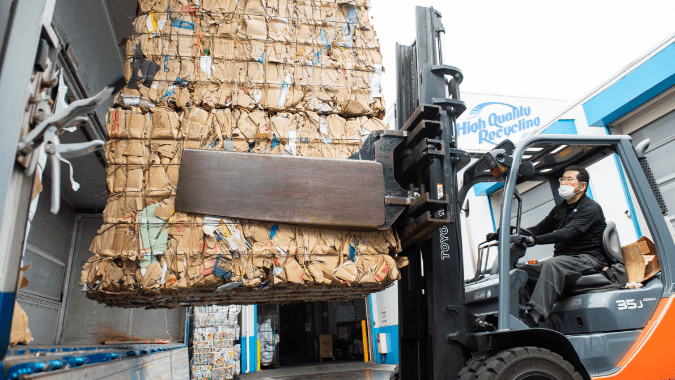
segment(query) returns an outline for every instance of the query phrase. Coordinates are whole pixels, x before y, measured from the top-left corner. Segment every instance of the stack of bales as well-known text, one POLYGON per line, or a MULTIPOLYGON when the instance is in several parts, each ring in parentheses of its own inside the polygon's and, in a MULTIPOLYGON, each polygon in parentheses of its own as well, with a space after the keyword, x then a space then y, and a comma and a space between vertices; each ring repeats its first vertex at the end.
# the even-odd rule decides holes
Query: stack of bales
POLYGON ((385 110, 380 85, 382 67, 378 41, 367 17, 368 0, 139 0, 134 36, 127 37, 126 86, 105 118, 109 139, 106 149, 109 198, 103 215, 104 223, 90 247, 95 255, 84 265, 81 282, 89 297, 113 306, 173 307, 182 304, 242 304, 351 299, 384 289, 400 276, 398 270, 406 261, 390 255, 400 252, 400 242, 392 230, 374 232, 329 230, 226 218, 175 211, 173 206, 183 148, 236 151, 345 159, 358 150, 369 133, 387 127, 379 120, 385 110))

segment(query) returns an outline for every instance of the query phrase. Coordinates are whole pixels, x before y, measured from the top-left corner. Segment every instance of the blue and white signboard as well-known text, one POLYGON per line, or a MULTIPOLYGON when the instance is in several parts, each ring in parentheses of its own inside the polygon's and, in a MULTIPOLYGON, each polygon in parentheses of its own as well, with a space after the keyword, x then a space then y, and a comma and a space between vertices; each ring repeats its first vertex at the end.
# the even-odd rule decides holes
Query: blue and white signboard
POLYGON ((506 139, 516 142, 520 141, 523 137, 532 134, 539 127, 562 111, 566 105, 567 101, 557 100, 468 93, 464 92, 461 99, 467 104, 467 110, 457 119, 457 130, 459 149, 487 151, 506 139))

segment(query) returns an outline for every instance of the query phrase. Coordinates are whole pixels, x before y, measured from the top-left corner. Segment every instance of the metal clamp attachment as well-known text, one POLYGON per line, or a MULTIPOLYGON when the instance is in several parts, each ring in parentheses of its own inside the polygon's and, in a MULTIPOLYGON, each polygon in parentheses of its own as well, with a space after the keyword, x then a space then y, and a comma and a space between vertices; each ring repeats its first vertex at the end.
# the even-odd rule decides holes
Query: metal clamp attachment
MULTIPOLYGON (((50 210, 53 214, 57 214, 60 207, 60 163, 69 158, 82 156, 93 152, 103 147, 106 143, 101 140, 95 140, 83 143, 60 144, 59 134, 64 128, 83 125, 89 121, 85 115, 90 113, 113 96, 125 86, 125 77, 121 76, 93 97, 74 101, 61 111, 55 114, 46 115, 46 119, 38 124, 35 128, 19 141, 17 149, 17 156, 27 156, 42 144, 51 161, 52 173, 52 202, 50 210)), ((38 155, 34 153, 26 169, 26 175, 33 176, 38 160, 38 155)))
POLYGON ((60 191, 61 169, 61 162, 68 158, 83 156, 93 152, 103 147, 106 143, 101 140, 96 140, 83 143, 61 144, 58 135, 58 128, 51 124, 44 133, 44 150, 49 155, 52 171, 52 193, 51 206, 50 210, 53 214, 57 214, 60 208, 60 191))

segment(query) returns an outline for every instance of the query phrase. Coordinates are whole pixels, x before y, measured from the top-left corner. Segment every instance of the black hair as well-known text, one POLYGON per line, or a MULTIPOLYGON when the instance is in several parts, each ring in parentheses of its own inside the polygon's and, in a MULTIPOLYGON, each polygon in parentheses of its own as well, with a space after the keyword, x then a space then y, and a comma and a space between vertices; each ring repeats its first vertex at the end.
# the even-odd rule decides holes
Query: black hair
POLYGON ((588 171, 584 168, 579 166, 573 165, 575 166, 569 166, 564 169, 564 172, 573 171, 577 171, 579 174, 576 176, 579 183, 585 182, 588 186, 590 178, 588 171))

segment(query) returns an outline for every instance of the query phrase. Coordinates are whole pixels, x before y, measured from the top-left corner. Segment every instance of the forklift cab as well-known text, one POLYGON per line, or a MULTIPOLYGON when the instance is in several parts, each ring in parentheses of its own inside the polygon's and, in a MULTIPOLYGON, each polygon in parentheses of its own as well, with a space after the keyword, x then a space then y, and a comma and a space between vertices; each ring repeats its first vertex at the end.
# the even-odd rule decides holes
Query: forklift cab
MULTIPOLYGON (((603 254, 608 265, 605 273, 596 273, 584 275, 566 289, 566 295, 621 288, 627 284, 627 275, 622 252, 619 234, 615 223, 607 220, 607 226, 603 232, 602 243, 603 254)), ((478 255, 475 276, 466 280, 466 284, 474 284, 479 282, 487 276, 492 275, 497 275, 499 271, 499 263, 496 259, 489 265, 490 249, 498 247, 498 241, 486 240, 478 245, 478 255)), ((521 243, 513 242, 510 247, 511 270, 531 262, 525 258, 527 247, 521 243)), ((521 228, 522 232, 528 233, 527 229, 521 228)), ((552 246, 548 245, 549 251, 552 246)), ((523 210, 519 208, 519 213, 523 210)), ((547 259, 543 258, 540 262, 547 259)))
MULTIPOLYGON (((524 186, 547 182, 555 205, 559 205, 562 201, 557 192, 559 179, 565 168, 578 162, 592 164, 607 156, 607 152, 592 151, 580 145, 550 144, 544 146, 534 146, 525 152, 517 185, 524 186)), ((614 222, 608 220, 602 239, 603 253, 608 265, 604 273, 585 274, 565 290, 567 295, 588 292, 621 288, 625 286, 627 278, 618 230, 614 222)), ((464 177, 465 183, 474 183, 478 181, 498 181, 506 171, 506 166, 497 167, 497 171, 493 171, 495 161, 502 160, 508 165, 508 155, 513 154, 514 144, 507 139, 491 152, 486 154, 466 170, 464 177)), ((498 240, 487 240, 479 244, 476 270, 474 276, 466 280, 467 284, 477 283, 487 275, 496 275, 499 271, 499 260, 488 261, 498 246, 498 240)), ((515 212, 515 225, 510 225, 510 231, 513 236, 510 240, 517 240, 516 235, 532 235, 521 223, 523 211, 523 198, 517 186, 512 197, 518 202, 515 212)), ((516 241, 511 241, 509 246, 510 270, 534 260, 526 255, 528 247, 516 241)), ((546 245, 547 255, 542 261, 552 256, 552 245, 546 245)), ((466 196, 465 191, 461 196, 466 196)))
MULTIPOLYGON (((640 144, 634 153, 628 136, 608 136, 598 137, 555 135, 538 135, 527 138, 516 146, 507 140, 482 156, 465 170, 459 200, 463 205, 467 194, 475 184, 483 182, 503 182, 498 241, 484 241, 478 245, 477 270, 465 280, 465 299, 467 310, 479 319, 478 324, 487 335, 491 332, 526 330, 526 326, 519 319, 522 309, 519 303, 520 290, 527 281, 527 274, 518 268, 529 260, 526 247, 518 241, 530 232, 521 226, 524 199, 517 188, 528 188, 527 182, 548 183, 556 205, 562 201, 557 192, 559 178, 567 166, 574 165, 587 167, 615 153, 623 166, 645 217, 661 263, 662 272, 645 282, 643 287, 638 289, 625 289, 627 278, 621 248, 621 240, 615 223, 609 219, 603 235, 603 252, 609 266, 605 274, 600 273, 585 275, 565 290, 563 297, 555 304, 544 327, 564 335, 571 344, 579 360, 591 375, 611 373, 638 338, 657 308, 659 299, 672 292, 669 277, 667 253, 673 242, 653 195, 648 181, 640 179, 644 164, 637 159, 646 148, 640 144)), ((553 255, 553 245, 546 246, 553 255)))

